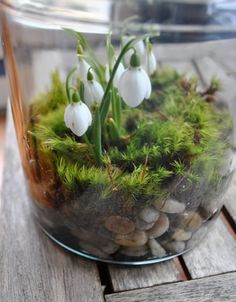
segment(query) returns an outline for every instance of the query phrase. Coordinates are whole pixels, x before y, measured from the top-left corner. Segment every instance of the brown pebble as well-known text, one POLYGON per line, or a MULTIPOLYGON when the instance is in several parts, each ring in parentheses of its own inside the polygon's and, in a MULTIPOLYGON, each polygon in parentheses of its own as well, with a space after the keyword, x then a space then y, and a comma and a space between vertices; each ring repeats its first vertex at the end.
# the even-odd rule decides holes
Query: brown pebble
POLYGON ((183 215, 183 226, 186 231, 191 231, 191 232, 196 230, 202 225, 203 221, 203 220, 200 215, 196 212, 185 212, 183 215))
POLYGON ((132 233, 126 235, 116 234, 114 238, 114 242, 117 244, 122 246, 133 247, 141 246, 146 244, 148 240, 147 234, 143 231, 142 231, 137 230, 132 233))
POLYGON ((161 213, 158 219, 154 225, 151 229, 147 231, 147 234, 150 239, 152 238, 156 238, 161 236, 162 235, 168 230, 169 226, 169 220, 166 214, 162 213, 161 213))
POLYGON ((127 256, 132 257, 140 257, 145 256, 148 252, 148 247, 145 245, 141 246, 135 247, 123 247, 120 249, 120 253, 127 256))
POLYGON ((105 227, 112 232, 119 234, 123 234, 123 235, 131 233, 135 230, 135 224, 131 220, 126 217, 118 216, 111 216, 107 218, 105 222, 105 227))
POLYGON ((177 229, 172 236, 173 239, 177 241, 186 241, 190 239, 192 235, 192 233, 191 232, 187 232, 182 229, 177 229))

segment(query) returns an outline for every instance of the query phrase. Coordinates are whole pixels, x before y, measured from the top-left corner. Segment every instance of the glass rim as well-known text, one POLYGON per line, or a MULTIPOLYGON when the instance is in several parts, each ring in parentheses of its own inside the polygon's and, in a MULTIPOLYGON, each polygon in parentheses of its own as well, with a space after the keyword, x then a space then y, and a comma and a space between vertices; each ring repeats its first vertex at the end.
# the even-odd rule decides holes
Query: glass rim
MULTIPOLYGON (((108 15, 97 13, 95 16, 95 11, 92 7, 92 4, 97 1, 97 3, 110 4, 115 2, 115 0, 91 0, 91 5, 85 6, 92 9, 90 13, 90 10, 85 11, 82 5, 85 1, 80 0, 75 2, 82 6, 80 10, 68 6, 74 2, 74 0, 69 1, 67 6, 55 6, 47 4, 45 0, 38 1, 28 0, 19 0, 15 1, 9 0, 2 0, 0 4, 0 9, 12 15, 20 22, 28 26, 58 30, 67 27, 84 32, 96 29, 96 32, 103 34, 109 32, 113 28, 122 28, 122 22, 112 21, 108 15), (45 9, 49 7, 49 11, 45 9)), ((192 24, 188 23, 183 24, 179 23, 163 23, 159 22, 151 23, 146 23, 141 21, 137 22, 133 21, 131 27, 145 28, 145 26, 157 32, 180 33, 186 34, 190 33, 203 34, 227 33, 236 35, 236 0, 230 0, 226 1, 218 0, 153 0, 152 3, 166 3, 178 5, 182 4, 191 6, 198 5, 211 5, 232 4, 235 8, 235 19, 233 23, 215 24, 208 24, 196 23, 192 24)), ((122 2, 124 0, 116 0, 118 2, 122 2)), ((142 0, 137 0, 141 2, 142 0)))

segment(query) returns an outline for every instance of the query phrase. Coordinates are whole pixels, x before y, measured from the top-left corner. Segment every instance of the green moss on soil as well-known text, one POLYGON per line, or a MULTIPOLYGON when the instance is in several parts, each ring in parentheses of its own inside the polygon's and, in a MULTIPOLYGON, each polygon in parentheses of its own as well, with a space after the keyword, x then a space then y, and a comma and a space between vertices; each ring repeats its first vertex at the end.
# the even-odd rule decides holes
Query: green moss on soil
POLYGON ((232 130, 232 122, 227 108, 218 110, 213 102, 208 102, 209 95, 213 100, 219 85, 214 79, 206 91, 201 93, 197 89, 198 81, 194 78, 186 80, 184 76, 170 70, 163 69, 158 71, 152 78, 153 90, 151 98, 135 109, 131 109, 122 105, 124 109, 122 117, 122 136, 120 140, 114 142, 110 136, 108 127, 106 124, 103 131, 103 143, 105 154, 101 168, 97 167, 95 161, 93 153, 83 139, 75 136, 65 125, 63 116, 67 102, 64 84, 60 79, 58 72, 53 72, 51 87, 49 91, 40 95, 31 104, 31 120, 29 124, 29 135, 34 137, 35 147, 35 153, 40 152, 45 156, 49 156, 53 163, 54 174, 58 174, 59 179, 66 192, 70 192, 75 195, 86 190, 88 187, 98 191, 102 200, 109 198, 113 195, 119 193, 125 194, 132 203, 143 201, 147 202, 151 199, 168 194, 168 186, 178 177, 185 177, 190 183, 197 182, 204 176, 213 184, 222 177, 218 172, 221 166, 225 164, 225 152, 230 146, 230 134, 232 130))

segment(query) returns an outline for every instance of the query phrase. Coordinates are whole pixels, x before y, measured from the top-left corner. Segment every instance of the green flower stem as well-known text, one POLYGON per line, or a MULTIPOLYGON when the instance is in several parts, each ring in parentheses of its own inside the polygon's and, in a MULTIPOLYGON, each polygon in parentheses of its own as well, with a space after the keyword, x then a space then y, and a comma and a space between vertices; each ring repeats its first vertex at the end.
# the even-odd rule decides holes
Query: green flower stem
POLYGON ((101 123, 101 125, 104 125, 107 115, 109 111, 109 108, 112 97, 112 92, 110 91, 107 98, 106 99, 104 103, 104 105, 100 113, 101 123))
POLYGON ((121 112, 122 110, 121 99, 116 90, 115 94, 116 93, 115 99, 116 101, 115 106, 116 104, 116 123, 119 130, 120 132, 121 124, 121 112))
POLYGON ((100 82, 103 83, 103 67, 97 59, 92 49, 89 45, 86 40, 81 33, 75 31, 70 29, 65 28, 66 31, 70 32, 76 37, 87 52, 91 60, 88 60, 85 54, 84 56, 83 56, 93 68, 95 72, 98 77, 100 82))
POLYGON ((72 69, 69 73, 66 79, 66 93, 69 103, 71 103, 71 95, 70 91, 71 89, 70 84, 70 80, 73 74, 76 70, 76 67, 72 69))
MULTIPOLYGON (((133 43, 137 41, 137 39, 132 39, 124 46, 120 54, 117 59, 112 71, 110 78, 105 91, 104 94, 101 104, 101 112, 102 112, 106 110, 108 111, 103 114, 106 116, 109 109, 109 106, 106 104, 109 92, 111 90, 113 81, 114 78, 118 68, 124 56, 129 49, 133 43)), ((104 124, 102 124, 102 128, 104 125, 104 124)), ((103 123, 106 121, 104 119, 104 121, 103 123)))
POLYGON ((111 139, 113 142, 117 142, 120 138, 119 130, 115 121, 113 120, 115 119, 109 118, 108 123, 109 131, 111 139))
POLYGON ((97 165, 100 166, 102 163, 102 145, 101 141, 102 137, 101 124, 101 119, 100 112, 99 108, 97 108, 95 113, 95 117, 93 129, 93 139, 95 146, 95 153, 97 165))

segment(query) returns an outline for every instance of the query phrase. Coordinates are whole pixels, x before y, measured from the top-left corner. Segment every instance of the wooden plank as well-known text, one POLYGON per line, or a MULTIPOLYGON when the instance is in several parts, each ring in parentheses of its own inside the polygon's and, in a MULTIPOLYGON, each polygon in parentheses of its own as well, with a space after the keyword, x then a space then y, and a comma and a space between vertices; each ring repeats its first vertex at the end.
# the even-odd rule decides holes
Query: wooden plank
POLYGON ((187 266, 188 270, 191 275, 193 279, 232 271, 236 271, 236 243, 235 239, 229 232, 227 228, 221 219, 217 219, 217 220, 203 241, 191 251, 183 256, 183 258, 187 266))
POLYGON ((110 265, 109 269, 112 282, 113 288, 115 292, 134 289, 147 287, 159 284, 168 283, 184 279, 184 274, 177 260, 173 261, 168 261, 168 262, 152 265, 128 268, 126 267, 119 267, 110 265))
POLYGON ((77 256, 67 253, 59 247, 51 242, 41 231, 33 221, 30 211, 30 201, 25 188, 24 181, 12 125, 9 126, 7 132, 6 163, 3 183, 2 198, 2 202, 0 210, 0 236, 1 240, 0 251, 0 265, 1 269, 0 280, 1 287, 0 296, 0 301, 22 302, 63 301, 103 301, 103 291, 100 282, 96 264, 82 259, 77 256))
POLYGON ((207 302, 211 301, 218 302, 236 302, 236 272, 227 274, 205 278, 198 280, 194 280, 165 285, 157 286, 149 288, 130 291, 108 295, 106 297, 106 302, 121 302, 125 301, 134 302, 147 302, 151 301, 174 302, 182 302, 186 301, 197 302, 207 302))

